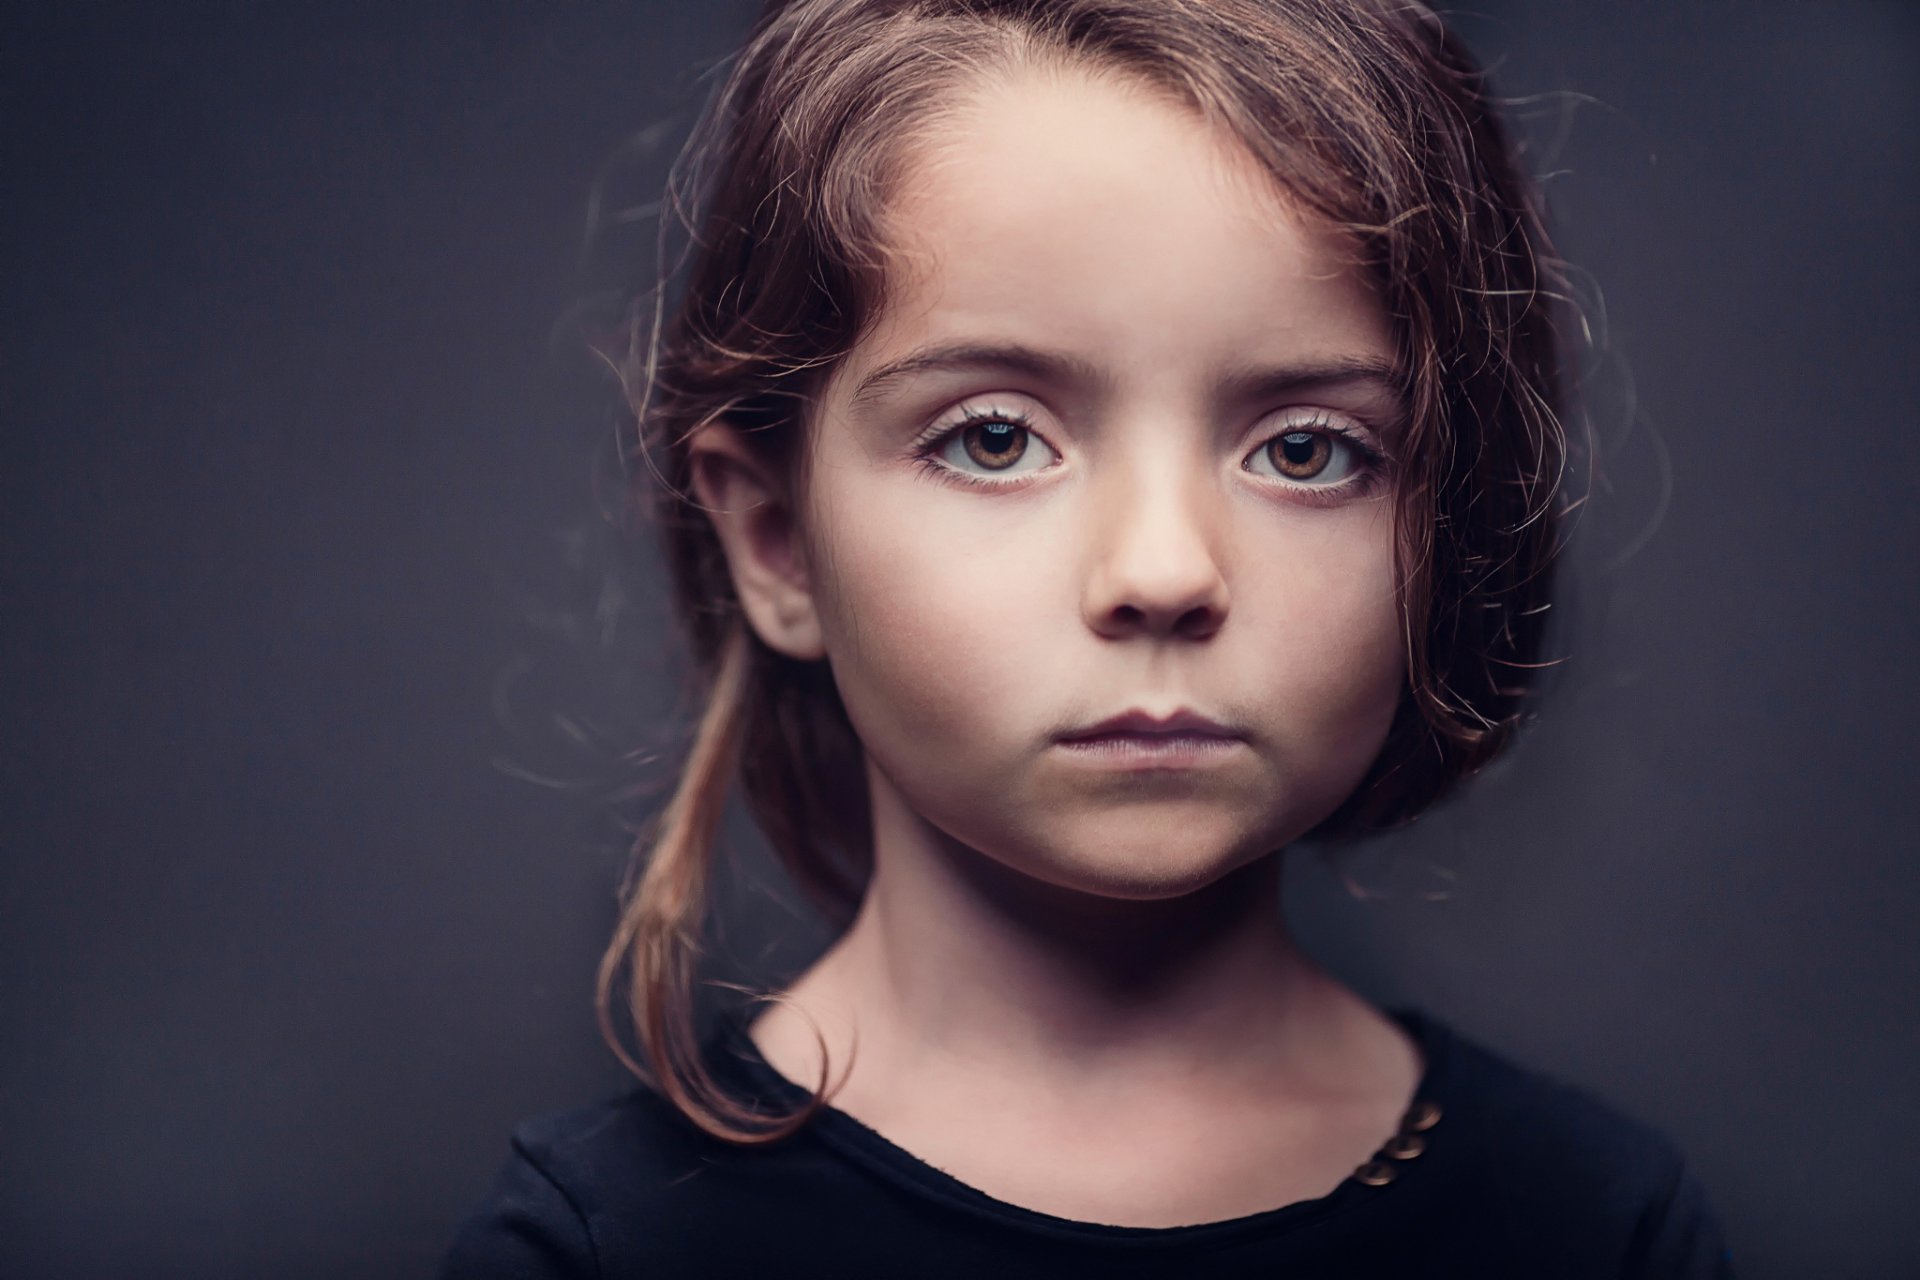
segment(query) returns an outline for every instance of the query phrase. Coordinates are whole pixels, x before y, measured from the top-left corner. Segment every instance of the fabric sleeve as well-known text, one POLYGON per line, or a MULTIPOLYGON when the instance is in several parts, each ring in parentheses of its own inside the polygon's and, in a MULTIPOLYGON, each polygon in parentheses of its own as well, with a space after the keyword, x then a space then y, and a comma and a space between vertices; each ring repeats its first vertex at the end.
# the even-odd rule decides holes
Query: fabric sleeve
POLYGON ((1679 1166, 1669 1195, 1648 1207, 1636 1237, 1635 1262, 1625 1273, 1634 1280, 1733 1280, 1731 1258, 1715 1214, 1702 1184, 1685 1165, 1679 1166))
POLYGON ((585 1217, 572 1199, 517 1140, 514 1152, 497 1176, 483 1203, 465 1220, 440 1265, 438 1280, 598 1280, 600 1271, 585 1217))

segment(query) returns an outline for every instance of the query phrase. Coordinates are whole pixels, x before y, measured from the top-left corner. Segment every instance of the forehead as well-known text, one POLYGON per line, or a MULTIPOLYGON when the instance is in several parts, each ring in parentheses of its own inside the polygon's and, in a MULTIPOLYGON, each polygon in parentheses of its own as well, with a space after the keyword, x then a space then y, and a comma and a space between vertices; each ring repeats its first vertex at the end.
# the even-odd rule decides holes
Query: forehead
POLYGON ((1392 358, 1392 336, 1385 312, 1337 233, 1298 212, 1240 141, 1145 84, 1073 69, 1024 67, 975 85, 939 129, 916 144, 889 212, 889 297, 875 330, 836 376, 843 381, 915 344, 960 340, 993 340, 1063 349, 1138 379, 1175 380, 1264 359, 1392 358))

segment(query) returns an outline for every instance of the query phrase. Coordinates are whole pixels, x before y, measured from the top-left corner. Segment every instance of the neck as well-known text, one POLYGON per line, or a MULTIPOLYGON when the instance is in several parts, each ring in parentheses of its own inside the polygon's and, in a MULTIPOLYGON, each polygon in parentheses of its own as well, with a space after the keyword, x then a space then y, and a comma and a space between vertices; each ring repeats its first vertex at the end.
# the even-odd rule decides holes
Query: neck
MULTIPOLYGON (((1035 1079, 1164 1079, 1170 1073, 1220 1084, 1271 1080, 1274 1071, 1299 1067, 1303 1025, 1329 1030, 1344 993, 1299 951, 1287 934, 1279 901, 1279 854, 1268 854, 1191 893, 1163 899, 1117 899, 1042 882, 948 838, 924 822, 883 781, 874 788, 875 870, 860 911, 847 932, 787 994, 821 1028, 838 1073, 857 1037, 860 1078, 873 1063, 887 1075, 965 1068, 1035 1079)), ((778 1009, 755 1034, 771 1059, 797 1078, 819 1079, 812 1035, 778 1009)))

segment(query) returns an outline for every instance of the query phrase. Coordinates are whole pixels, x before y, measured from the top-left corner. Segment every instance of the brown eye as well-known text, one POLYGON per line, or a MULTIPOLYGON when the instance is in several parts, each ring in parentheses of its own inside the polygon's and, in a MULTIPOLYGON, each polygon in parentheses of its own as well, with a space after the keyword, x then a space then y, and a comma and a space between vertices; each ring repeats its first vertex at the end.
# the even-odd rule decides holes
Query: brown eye
POLYGON ((955 426, 947 428, 921 456, 938 469, 975 482, 990 483, 992 478, 1005 477, 1007 483, 1027 474, 1046 469, 1060 457, 1042 436, 1017 411, 989 411, 976 413, 955 426))
POLYGON ((1270 459, 1280 474, 1290 479, 1303 481, 1316 478, 1325 470, 1334 453, 1332 438, 1324 432, 1293 431, 1281 434, 1267 445, 1270 459))
POLYGON ((1368 446, 1344 429, 1315 423, 1288 430, 1266 440, 1242 464, 1245 469, 1301 488, 1351 493, 1377 471, 1378 459, 1368 446))
POLYGON ((990 470, 1008 470, 1026 453, 1028 434, 1024 427, 1004 421, 988 420, 968 425, 961 430, 960 437, 969 459, 990 470))

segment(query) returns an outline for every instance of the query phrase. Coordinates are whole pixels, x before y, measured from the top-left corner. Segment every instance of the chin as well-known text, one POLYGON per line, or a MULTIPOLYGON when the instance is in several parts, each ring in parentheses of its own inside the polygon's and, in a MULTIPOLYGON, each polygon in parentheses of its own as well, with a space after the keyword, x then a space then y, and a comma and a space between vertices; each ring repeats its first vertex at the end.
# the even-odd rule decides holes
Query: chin
POLYGON ((994 859, 1015 871, 1063 889, 1104 898, 1143 901, 1173 899, 1194 894, 1277 849, 1281 844, 1214 817, 1158 822, 1134 813, 1119 821, 1090 821, 1070 830, 1054 829, 1031 834, 1007 847, 994 859))
POLYGON ((1122 901, 1163 901, 1188 897, 1209 887, 1243 864, 1213 861, 1168 866, 1132 865, 1074 866, 1057 869, 1065 874, 1052 882, 1059 887, 1096 897, 1122 901))

